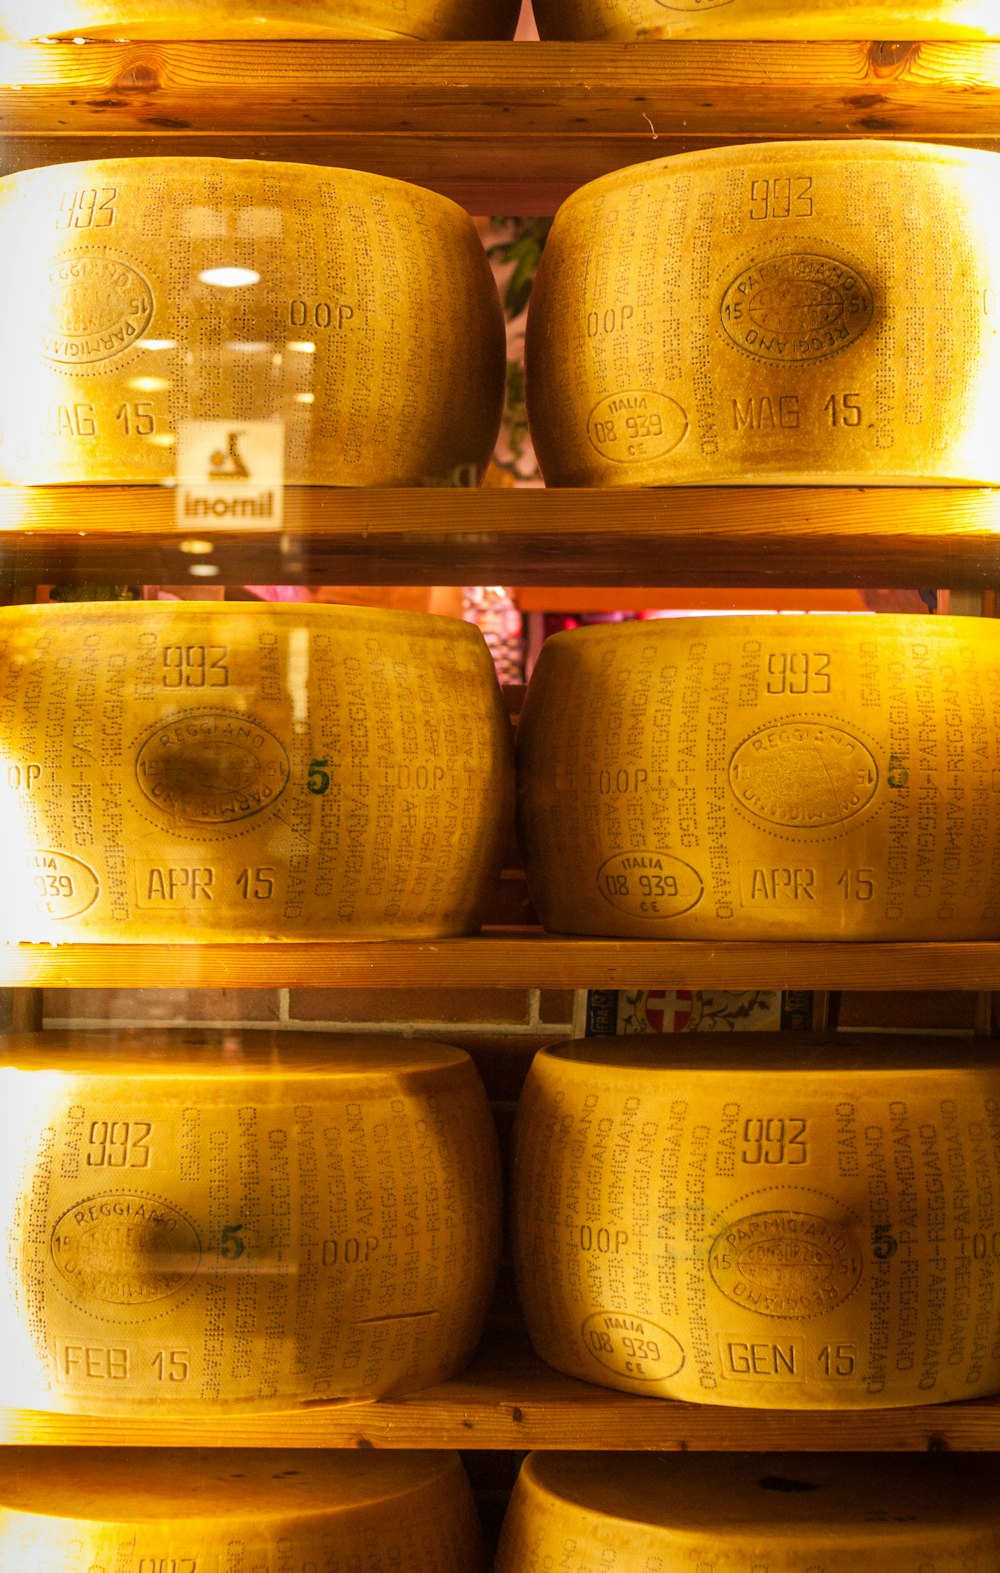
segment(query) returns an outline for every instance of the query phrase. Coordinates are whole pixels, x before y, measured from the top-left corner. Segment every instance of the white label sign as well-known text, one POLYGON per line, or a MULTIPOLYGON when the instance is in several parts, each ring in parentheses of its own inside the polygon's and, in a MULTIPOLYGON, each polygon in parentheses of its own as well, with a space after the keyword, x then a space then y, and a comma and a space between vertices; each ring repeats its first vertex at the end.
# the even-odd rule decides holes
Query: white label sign
POLYGON ((176 511, 176 525, 187 530, 194 528, 280 529, 283 515, 284 455, 284 426, 283 422, 185 420, 178 424, 176 511))

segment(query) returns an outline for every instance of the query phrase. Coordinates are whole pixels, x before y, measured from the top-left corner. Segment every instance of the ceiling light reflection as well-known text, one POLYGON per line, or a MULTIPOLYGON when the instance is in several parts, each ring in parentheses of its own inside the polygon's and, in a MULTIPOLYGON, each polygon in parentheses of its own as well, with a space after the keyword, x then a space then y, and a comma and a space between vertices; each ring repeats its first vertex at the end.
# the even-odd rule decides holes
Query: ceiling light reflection
POLYGON ((220 266, 203 270, 198 276, 200 281, 210 285, 226 288, 233 288, 253 285, 260 282, 260 275, 255 270, 233 266, 220 266))

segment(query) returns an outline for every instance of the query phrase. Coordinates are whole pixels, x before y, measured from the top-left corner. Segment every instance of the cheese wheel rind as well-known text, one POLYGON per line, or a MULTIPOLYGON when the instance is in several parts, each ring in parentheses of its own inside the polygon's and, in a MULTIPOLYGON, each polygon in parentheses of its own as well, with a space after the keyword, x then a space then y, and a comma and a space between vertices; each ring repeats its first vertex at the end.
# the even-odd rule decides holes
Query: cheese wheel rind
POLYGON ((536 1055, 519 1104, 512 1189, 514 1260, 520 1297, 534 1346, 543 1360, 574 1377, 632 1393, 734 1406, 812 1410, 910 1406, 983 1396, 1000 1391, 1000 1231, 1000 1067, 986 1050, 908 1039, 803 1039, 755 1035, 753 1063, 746 1065, 732 1047, 699 1040, 697 1051, 666 1036, 567 1043, 536 1055))
POLYGON ((505 355, 503 319, 493 275, 472 220, 460 206, 425 188, 367 172, 272 161, 174 157, 96 159, 19 172, 0 179, 0 245, 12 260, 0 321, 10 372, 0 393, 0 480, 21 484, 116 481, 129 484, 170 480, 178 473, 178 427, 186 421, 281 423, 286 483, 337 486, 473 484, 490 459, 502 412, 505 355))
POLYGON ((378 609, 236 603, 150 602, 47 605, 0 609, 0 815, 10 896, 0 919, 0 940, 196 941, 214 939, 434 937, 472 930, 499 869, 514 804, 511 732, 488 648, 478 630, 456 619, 378 609))
POLYGON ((542 39, 611 40, 698 38, 762 40, 882 40, 987 39, 997 37, 1000 30, 993 0, 864 0, 533 0, 535 17, 542 39))
POLYGON ((729 1454, 725 1456, 664 1454, 534 1453, 522 1465, 503 1527, 495 1573, 538 1573, 555 1565, 572 1573, 599 1566, 608 1573, 646 1573, 650 1567, 670 1568, 671 1573, 743 1573, 750 1565, 776 1573, 810 1573, 817 1569, 849 1573, 869 1564, 889 1573, 913 1573, 932 1568, 943 1573, 991 1573, 1000 1554, 1000 1514, 997 1510, 997 1469, 992 1459, 857 1455, 729 1454))
POLYGON ((481 1535, 469 1485, 456 1453, 333 1453, 316 1450, 156 1449, 129 1448, 125 1459, 115 1449, 6 1448, 0 1464, 0 1573, 24 1573, 27 1568, 133 1567, 140 1573, 252 1568, 264 1573, 321 1566, 337 1573, 349 1568, 363 1573, 394 1565, 413 1573, 480 1573, 483 1563, 481 1535))
POLYGON ((571 631, 546 640, 529 686, 518 733, 519 831, 529 885, 541 922, 551 930, 639 938, 924 940, 996 938, 1000 930, 1000 626, 987 619, 885 615, 863 618, 833 616, 680 618, 571 631))
POLYGON ((549 485, 904 484, 997 483, 1000 459, 986 412, 1000 400, 1000 336, 995 305, 999 265, 989 217, 1000 199, 1000 158, 993 152, 864 139, 764 143, 687 153, 614 172, 577 190, 558 211, 534 286, 526 338, 526 388, 533 443, 549 485))
POLYGON ((495 1130, 483 1086, 465 1052, 424 1041, 279 1033, 217 1034, 203 1041, 180 1032, 134 1037, 49 1032, 41 1049, 17 1040, 5 1042, 0 1084, 11 1131, 0 1161, 0 1232, 7 1254, 0 1322, 7 1351, 0 1400, 9 1407, 86 1414, 199 1414, 287 1409, 323 1400, 366 1399, 418 1390, 454 1375, 470 1359, 481 1334, 496 1271, 500 1240, 500 1176, 495 1130))
POLYGON ((0 39, 19 40, 47 37, 184 40, 241 39, 511 39, 517 22, 520 0, 402 0, 323 0, 227 0, 227 4, 206 4, 204 0, 0 0, 0 39))

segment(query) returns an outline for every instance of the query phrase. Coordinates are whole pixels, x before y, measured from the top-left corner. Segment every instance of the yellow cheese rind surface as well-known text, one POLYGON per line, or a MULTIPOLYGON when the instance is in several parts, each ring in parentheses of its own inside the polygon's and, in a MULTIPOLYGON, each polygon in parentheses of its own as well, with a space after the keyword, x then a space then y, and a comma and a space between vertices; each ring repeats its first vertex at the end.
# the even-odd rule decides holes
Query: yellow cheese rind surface
POLYGON ((817 616, 675 619, 572 631, 547 640, 533 674, 517 737, 520 838, 533 901, 549 930, 628 937, 752 939, 987 939, 1000 934, 1000 627, 987 620, 887 615, 868 618, 817 616))
POLYGON ((10 260, 0 322, 9 369, 0 398, 0 480, 21 483, 94 481, 155 482, 176 476, 178 425, 187 420, 283 423, 286 482, 336 486, 474 484, 490 458, 499 425, 504 383, 504 329, 496 285, 473 221, 456 203, 412 184, 358 171, 257 160, 163 157, 92 160, 25 171, 0 179, 0 245, 10 260), (211 280, 213 270, 236 268, 245 281, 227 286, 211 280))
POLYGON ((508 39, 513 36, 519 8, 517 0, 377 0, 239 0, 235 3, 200 0, 0 0, 0 39, 21 40, 56 36, 126 39, 279 39, 302 38, 349 39, 508 39))
POLYGON ((620 170, 579 189, 562 205, 549 238, 534 288, 526 340, 527 400, 534 444, 548 485, 598 485, 997 482, 1000 460, 987 413, 1000 399, 1000 342, 996 304, 998 261, 991 218, 1000 197, 1000 159, 993 153, 866 139, 764 143, 684 154, 620 170))
POLYGON ((449 618, 359 608, 151 602, 6 608, 0 611, 0 818, 8 894, 0 924, 2 940, 188 941, 318 937, 426 937, 470 931, 499 868, 514 802, 511 733, 488 649, 477 629, 449 618))
POLYGON ((0 1086, 9 1137, 0 1160, 0 1226, 7 1256, 0 1320, 5 1351, 0 1400, 6 1406, 81 1414, 246 1412, 406 1393, 448 1378, 467 1364, 481 1334, 500 1251, 500 1177, 494 1125, 482 1084, 464 1052, 429 1042, 288 1034, 156 1034, 150 1039, 47 1033, 44 1051, 16 1041, 5 1043, 0 1086))
POLYGON ((687 38, 805 40, 880 40, 985 39, 1000 36, 1000 23, 993 0, 873 0, 532 0, 537 23, 542 38, 619 40, 687 38))
POLYGON ((992 1573, 1000 1556, 1000 1513, 997 1508, 998 1471, 993 1459, 862 1455, 615 1455, 615 1468, 605 1454, 533 1453, 522 1465, 503 1530, 495 1573, 539 1573, 552 1566, 576 1573, 598 1566, 610 1573, 646 1573, 650 1567, 695 1573, 744 1573, 750 1566, 772 1573, 854 1573, 868 1565, 885 1572, 992 1573))
POLYGON ((390 1566, 412 1573, 479 1573, 483 1566, 481 1538, 470 1488, 456 1453, 325 1453, 320 1451, 205 1449, 110 1450, 7 1448, 0 1463, 0 1573, 33 1573, 43 1567, 128 1567, 142 1573, 282 1573, 321 1567, 332 1573, 372 1573, 390 1566))
POLYGON ((972 1398, 1000 1391, 1000 1231, 1000 1066, 986 1051, 874 1038, 811 1041, 760 1033, 749 1069, 730 1046, 685 1048, 666 1038, 600 1040, 559 1046, 536 1055, 519 1105, 513 1187, 514 1257, 520 1296, 534 1346, 543 1360, 574 1377, 631 1393, 745 1407, 804 1409, 886 1408, 972 1398))

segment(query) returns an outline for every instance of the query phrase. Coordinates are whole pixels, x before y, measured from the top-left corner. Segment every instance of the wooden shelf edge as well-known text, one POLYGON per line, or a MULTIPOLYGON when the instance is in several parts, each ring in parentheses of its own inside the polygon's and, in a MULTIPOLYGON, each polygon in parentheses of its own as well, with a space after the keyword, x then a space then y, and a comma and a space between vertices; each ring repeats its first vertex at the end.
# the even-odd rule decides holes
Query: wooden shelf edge
POLYGON ((574 188, 613 169, 677 152, 775 138, 871 136, 992 147, 1000 140, 1000 43, 993 41, 726 42, 680 39, 668 42, 534 43, 268 42, 0 44, 0 168, 3 172, 118 153, 217 155, 339 164, 414 181, 442 192, 478 213, 550 214, 574 188))
POLYGON ((301 1411, 185 1419, 62 1416, 0 1408, 0 1445, 196 1446, 501 1449, 767 1451, 1000 1451, 1000 1399, 984 1399, 908 1409, 815 1412, 744 1409, 635 1397, 561 1376, 524 1350, 492 1362, 482 1353, 464 1375, 404 1399, 310 1407, 301 1411))
POLYGON ((582 939, 534 933, 498 933, 438 941, 351 941, 226 944, 222 943, 96 945, 88 944, 0 946, 0 987, 97 988, 365 988, 670 988, 891 990, 1000 990, 1000 942, 937 943, 737 942, 582 939))
POLYGON ((287 487, 284 530, 178 530, 173 523, 173 492, 164 486, 76 485, 0 488, 0 583, 187 583, 192 567, 216 566, 215 583, 418 584, 506 583, 527 585, 846 586, 861 584, 887 588, 974 588, 1000 580, 1000 487, 749 487, 456 489, 287 487), (189 540, 197 537, 203 549, 192 555, 189 540))

